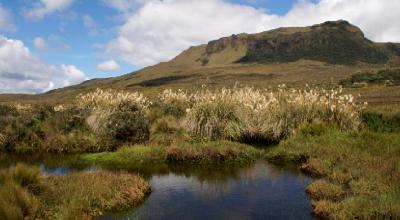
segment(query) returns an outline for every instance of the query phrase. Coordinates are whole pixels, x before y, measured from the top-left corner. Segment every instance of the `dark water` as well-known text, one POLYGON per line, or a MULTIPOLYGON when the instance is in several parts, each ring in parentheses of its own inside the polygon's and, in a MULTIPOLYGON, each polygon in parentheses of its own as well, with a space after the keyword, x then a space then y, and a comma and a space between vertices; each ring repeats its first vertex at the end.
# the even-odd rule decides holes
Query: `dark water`
MULTIPOLYGON (((310 201, 305 192, 306 186, 311 182, 310 178, 304 176, 296 170, 287 168, 273 166, 261 161, 245 167, 217 166, 162 165, 154 169, 136 169, 129 172, 138 173, 148 179, 151 184, 152 192, 142 204, 134 209, 119 213, 109 214, 98 219, 127 219, 176 219, 180 220, 191 219, 204 219, 208 220, 219 219, 312 219, 310 205, 310 201)), ((39 165, 43 173, 58 175, 67 175, 72 172, 89 172, 100 168, 94 167, 70 165, 70 160, 50 159, 38 161, 24 159, 25 162, 39 165)), ((11 166, 16 162, 16 158, 5 160, 0 159, 0 166, 11 166)))

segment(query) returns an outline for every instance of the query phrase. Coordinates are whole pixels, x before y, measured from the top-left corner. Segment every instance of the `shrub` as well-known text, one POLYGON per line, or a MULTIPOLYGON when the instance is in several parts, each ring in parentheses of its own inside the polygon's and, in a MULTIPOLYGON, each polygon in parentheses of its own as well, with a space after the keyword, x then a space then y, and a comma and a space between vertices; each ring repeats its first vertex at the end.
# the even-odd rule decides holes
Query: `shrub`
POLYGON ((357 84, 363 83, 380 84, 384 83, 389 85, 392 84, 396 84, 396 85, 400 83, 400 69, 383 69, 385 70, 380 70, 374 73, 364 72, 366 73, 358 73, 351 76, 350 78, 346 79, 340 81, 340 84, 346 86, 351 86, 357 84))
POLYGON ((141 143, 149 139, 149 124, 143 113, 139 111, 135 111, 133 112, 116 112, 111 114, 108 119, 105 132, 112 139, 118 142, 127 143, 141 143))
POLYGON ((89 133, 82 133, 77 131, 75 132, 71 132, 67 134, 58 134, 54 136, 48 138, 44 144, 43 149, 44 151, 52 153, 70 153, 91 152, 95 152, 107 150, 110 150, 111 147, 105 143, 102 142, 102 138, 89 133))
POLYGON ((174 117, 178 119, 182 118, 185 114, 186 113, 186 109, 184 105, 180 103, 176 103, 172 104, 166 104, 161 106, 162 111, 163 115, 169 115, 174 117))
POLYGON ((398 114, 391 116, 386 116, 380 113, 370 112, 363 112, 362 115, 362 120, 365 126, 370 129, 374 131, 385 132, 389 132, 400 131, 400 114, 398 114))
POLYGON ((51 116, 50 116, 46 122, 48 123, 51 129, 55 129, 58 132, 66 133, 70 132, 74 130, 87 131, 88 127, 86 123, 86 119, 88 115, 87 111, 85 110, 79 109, 75 107, 71 107, 73 108, 67 108, 61 111, 57 111, 51 116))
POLYGON ((18 115, 18 111, 16 107, 8 105, 0 105, 0 115, 4 116, 2 117, 10 116, 14 116, 18 115))

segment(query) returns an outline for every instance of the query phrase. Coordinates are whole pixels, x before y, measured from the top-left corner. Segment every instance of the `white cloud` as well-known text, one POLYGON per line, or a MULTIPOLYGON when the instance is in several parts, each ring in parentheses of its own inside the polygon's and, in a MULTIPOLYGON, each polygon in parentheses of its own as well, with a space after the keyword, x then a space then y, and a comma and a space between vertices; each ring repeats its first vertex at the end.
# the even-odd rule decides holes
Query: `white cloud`
POLYGON ((40 0, 40 2, 36 3, 32 8, 26 11, 25 12, 25 16, 33 20, 39 20, 46 16, 51 14, 57 11, 61 11, 67 8, 72 4, 74 0, 40 0))
POLYGON ((152 1, 150 0, 102 0, 103 4, 110 7, 122 12, 126 12, 130 10, 134 9, 147 2, 152 1))
POLYGON ((65 66, 57 67, 49 65, 33 56, 28 48, 24 45, 23 41, 10 39, 0 35, 0 93, 38 93, 64 86, 79 83, 87 78, 82 76, 83 72, 78 70, 75 66, 65 66))
POLYGON ((0 2, 0 31, 9 31, 13 32, 16 31, 16 26, 15 26, 13 18, 11 14, 8 9, 4 8, 0 2))
POLYGON ((275 17, 266 14, 262 11, 250 7, 228 3, 221 0, 180 0, 158 1, 156 0, 147 2, 135 13, 128 17, 126 21, 119 29, 119 36, 108 44, 106 51, 110 54, 119 56, 124 60, 132 64, 141 65, 148 65, 167 60, 171 58, 190 46, 206 42, 213 39, 239 32, 257 32, 265 29, 264 23, 268 23, 275 17))
POLYGON ((66 78, 63 82, 63 86, 67 86, 77 84, 88 79, 83 71, 79 70, 76 66, 72 65, 62 65, 61 68, 63 71, 66 77, 66 78))
POLYGON ((301 0, 285 15, 281 16, 270 14, 263 10, 243 5, 235 4, 222 0, 146 0, 142 1, 128 0, 110 0, 109 4, 125 13, 125 20, 118 30, 118 36, 109 43, 106 48, 106 53, 117 56, 132 64, 142 66, 150 65, 162 61, 166 61, 172 58, 188 47, 233 34, 242 32, 253 33, 283 26, 302 26, 315 24, 330 20, 345 19, 358 26, 363 30, 368 38, 377 41, 400 41, 400 14, 398 10, 400 6, 400 1, 386 0, 322 0, 316 3, 305 0, 301 0), (138 9, 126 13, 123 9, 135 8, 140 2, 138 9))
POLYGON ((108 61, 103 62, 97 65, 97 70, 104 71, 114 71, 119 70, 120 66, 119 65, 116 61, 112 60, 108 60, 108 61))
POLYGON ((47 51, 48 49, 48 45, 46 41, 44 41, 46 40, 40 37, 35 37, 37 38, 34 38, 33 42, 35 47, 39 50, 43 51, 47 51))

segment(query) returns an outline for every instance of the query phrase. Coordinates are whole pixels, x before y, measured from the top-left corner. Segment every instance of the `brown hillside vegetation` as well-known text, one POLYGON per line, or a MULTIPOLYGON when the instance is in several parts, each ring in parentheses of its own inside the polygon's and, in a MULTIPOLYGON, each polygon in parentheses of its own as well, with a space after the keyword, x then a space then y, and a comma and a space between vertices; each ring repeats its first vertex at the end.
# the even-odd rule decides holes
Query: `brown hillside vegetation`
MULTIPOLYGON (((240 34, 215 40, 203 45, 192 47, 182 53, 170 61, 144 68, 138 71, 117 77, 101 79, 92 79, 77 85, 55 90, 39 95, 16 95, 4 94, 0 95, 0 102, 12 102, 16 101, 35 102, 39 101, 63 102, 71 100, 80 93, 84 93, 97 88, 108 88, 139 91, 150 96, 166 88, 177 88, 190 89, 197 88, 204 84, 214 87, 232 86, 236 84, 260 87, 276 86, 283 83, 294 87, 302 87, 306 84, 330 87, 358 72, 373 71, 385 68, 400 67, 400 45, 393 43, 375 43, 367 39, 359 28, 345 21, 328 22, 308 27, 298 27, 280 28, 256 34, 240 34)), ((365 100, 373 102, 400 102, 399 87, 395 85, 390 87, 380 86, 352 89, 356 93, 366 94, 365 100)))

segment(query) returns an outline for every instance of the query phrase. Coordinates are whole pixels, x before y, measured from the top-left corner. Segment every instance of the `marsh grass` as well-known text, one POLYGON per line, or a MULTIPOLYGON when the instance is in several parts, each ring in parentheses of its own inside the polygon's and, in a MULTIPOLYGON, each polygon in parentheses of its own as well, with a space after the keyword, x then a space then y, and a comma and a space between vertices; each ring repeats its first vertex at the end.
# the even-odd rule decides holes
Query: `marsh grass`
POLYGON ((114 211, 123 210, 138 205, 150 191, 150 186, 145 180, 135 175, 123 173, 114 173, 106 171, 97 171, 93 173, 79 173, 64 177, 62 176, 49 176, 42 179, 39 186, 42 190, 38 197, 43 207, 41 207, 43 217, 47 219, 69 219, 86 218, 103 215, 105 211, 114 211))
POLYGON ((39 168, 34 166, 29 166, 24 164, 18 163, 13 170, 12 173, 13 180, 23 187, 28 187, 26 186, 37 184, 39 180, 39 176, 40 172, 39 168))
POLYGON ((38 202, 36 198, 25 189, 16 183, 10 178, 6 177, 0 185, 0 219, 8 220, 23 219, 26 217, 34 218, 38 210, 38 202))
POLYGON ((108 152, 92 154, 86 154, 79 157, 84 161, 91 162, 91 163, 115 166, 121 167, 150 166, 154 164, 171 162, 178 163, 208 164, 213 163, 242 163, 252 161, 260 157, 261 151, 247 145, 226 141, 214 141, 216 142, 195 143, 185 142, 181 142, 176 145, 168 146, 137 145, 133 146, 125 146, 114 152, 108 152))
POLYGON ((66 176, 40 175, 38 167, 30 166, 22 164, 17 164, 16 167, 0 171, 0 219, 10 220, 21 219, 92 219, 93 217, 102 215, 106 211, 113 211, 124 210, 135 206, 142 202, 150 191, 150 186, 144 179, 136 175, 118 172, 102 171, 103 170, 87 173, 76 173, 66 176))
POLYGON ((325 127, 324 131, 315 133, 303 132, 286 141, 267 153, 266 158, 273 162, 279 160, 291 161, 303 163, 302 169, 323 179, 309 186, 308 190, 313 200, 314 213, 321 217, 333 219, 350 219, 359 218, 363 219, 380 218, 396 219, 400 217, 400 174, 400 164, 399 160, 400 150, 400 135, 396 133, 379 133, 370 131, 344 132, 332 127, 325 127), (298 158, 305 158, 305 160, 298 160, 298 158))

